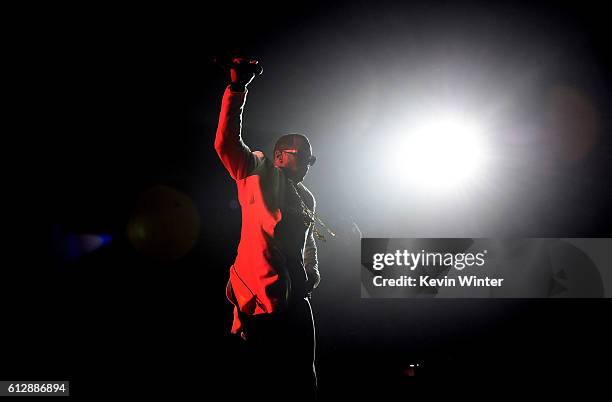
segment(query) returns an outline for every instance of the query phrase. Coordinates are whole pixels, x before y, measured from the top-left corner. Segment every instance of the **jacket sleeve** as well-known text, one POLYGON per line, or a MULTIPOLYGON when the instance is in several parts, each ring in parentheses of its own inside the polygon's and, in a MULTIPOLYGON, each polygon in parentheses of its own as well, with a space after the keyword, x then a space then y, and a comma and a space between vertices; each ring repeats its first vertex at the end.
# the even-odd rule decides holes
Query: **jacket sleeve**
MULTIPOLYGON (((320 282, 320 273, 318 269, 318 263, 317 248, 314 237, 313 231, 314 227, 314 222, 308 230, 303 255, 305 268, 308 278, 308 284, 310 289, 316 288, 320 282)), ((316 203, 311 193, 308 190, 307 193, 312 203, 312 211, 315 213, 316 203)))
POLYGON ((308 280, 309 288, 312 289, 316 288, 320 282, 320 273, 318 269, 318 265, 317 248, 312 231, 314 227, 310 226, 312 227, 308 231, 304 251, 304 259, 305 269, 308 276, 308 280))
POLYGON ((234 180, 239 180, 244 178, 249 175, 254 168, 255 164, 255 157, 249 148, 243 141, 241 136, 242 122, 242 114, 246 98, 247 92, 232 92, 228 86, 224 92, 218 126, 215 139, 215 148, 223 164, 234 180))

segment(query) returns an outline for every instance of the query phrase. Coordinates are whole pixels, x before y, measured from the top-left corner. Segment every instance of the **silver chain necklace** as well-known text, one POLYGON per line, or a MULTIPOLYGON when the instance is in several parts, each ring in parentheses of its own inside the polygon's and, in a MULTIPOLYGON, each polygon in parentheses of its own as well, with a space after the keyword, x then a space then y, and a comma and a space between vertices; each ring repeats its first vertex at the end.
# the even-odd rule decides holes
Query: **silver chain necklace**
POLYGON ((299 193, 296 186, 292 180, 288 178, 288 180, 292 187, 300 202, 302 210, 302 214, 304 218, 304 224, 308 229, 312 223, 313 227, 313 234, 317 239, 322 241, 326 241, 326 237, 319 231, 316 225, 318 224, 327 231, 330 236, 335 237, 336 235, 323 221, 320 217, 318 213, 312 211, 307 205, 299 193))

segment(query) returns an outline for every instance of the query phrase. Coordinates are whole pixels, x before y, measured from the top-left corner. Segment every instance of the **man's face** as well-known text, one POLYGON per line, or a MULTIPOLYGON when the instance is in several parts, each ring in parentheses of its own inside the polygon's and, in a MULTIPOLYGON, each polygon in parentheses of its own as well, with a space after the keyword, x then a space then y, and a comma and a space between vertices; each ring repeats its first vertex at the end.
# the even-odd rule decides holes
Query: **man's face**
POLYGON ((275 152, 275 166, 283 169, 288 177, 298 183, 302 181, 308 172, 309 168, 314 162, 315 159, 312 155, 312 151, 309 143, 302 138, 297 137, 293 142, 293 146, 275 152))

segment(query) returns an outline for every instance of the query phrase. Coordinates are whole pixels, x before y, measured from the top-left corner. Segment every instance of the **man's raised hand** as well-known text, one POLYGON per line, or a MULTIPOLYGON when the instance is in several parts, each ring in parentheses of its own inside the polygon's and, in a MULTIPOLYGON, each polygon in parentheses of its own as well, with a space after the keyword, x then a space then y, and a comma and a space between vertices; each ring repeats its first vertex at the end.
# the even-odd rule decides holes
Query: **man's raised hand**
POLYGON ((248 84, 252 81, 255 75, 260 75, 263 71, 257 60, 238 57, 233 59, 231 69, 230 67, 231 89, 234 90, 243 92, 248 84))

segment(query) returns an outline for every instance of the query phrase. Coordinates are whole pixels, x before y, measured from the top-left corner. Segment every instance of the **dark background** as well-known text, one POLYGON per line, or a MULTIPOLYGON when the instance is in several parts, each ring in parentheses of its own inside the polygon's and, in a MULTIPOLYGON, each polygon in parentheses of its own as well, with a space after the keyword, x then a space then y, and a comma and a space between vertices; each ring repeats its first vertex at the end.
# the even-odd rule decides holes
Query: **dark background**
MULTIPOLYGON (((610 300, 369 300, 360 298, 359 243, 351 222, 357 220, 365 236, 424 236, 609 237, 611 233, 610 200, 610 5, 603 2, 551 3, 421 2, 405 5, 378 2, 269 4, 250 2, 195 7, 105 4, 34 6, 26 10, 8 10, 4 17, 17 23, 7 36, 19 67, 17 106, 24 106, 13 136, 24 142, 19 148, 7 146, 4 152, 24 151, 5 172, 13 179, 5 197, 19 208, 6 213, 11 233, 2 270, 3 344, 0 378, 8 380, 69 379, 76 398, 199 398, 231 396, 235 371, 245 367, 229 334, 232 313, 223 291, 239 238, 240 214, 235 204, 236 189, 212 148, 226 74, 210 61, 215 56, 246 54, 260 58, 265 71, 251 86, 245 119, 245 140, 268 153, 277 135, 290 131, 308 131, 319 159, 306 182, 318 198, 319 210, 339 232, 338 238, 320 246, 321 287, 312 299, 318 334, 318 369, 322 399, 493 400, 610 400, 611 308, 610 300), (547 48, 555 54, 505 112, 536 121, 549 86, 561 84, 579 89, 599 113, 599 141, 579 163, 557 163, 553 174, 533 174, 517 158, 513 167, 534 180, 527 182, 496 181, 495 210, 483 218, 478 233, 462 225, 476 211, 444 210, 446 221, 408 199, 368 190, 379 180, 363 167, 374 157, 363 150, 380 138, 379 126, 389 119, 393 104, 412 95, 401 83, 421 67, 410 64, 420 53, 425 61, 448 56, 473 74, 456 78, 468 84, 484 75, 469 62, 483 47, 488 51, 483 68, 502 90, 547 48), (200 213, 200 234, 191 252, 176 261, 164 262, 135 250, 126 235, 126 227, 139 196, 145 189, 162 184, 188 194, 200 213), (106 234, 112 237, 110 244, 76 258, 65 251, 67 234, 106 234), (342 109, 351 98, 368 93, 376 91, 369 107, 355 107, 355 120, 363 109, 371 113, 368 121, 325 129, 340 120, 351 120, 351 109, 342 109), (413 378, 403 373, 412 362, 421 364, 413 378), (328 114, 330 104, 342 108, 328 114)), ((539 169, 544 143, 524 148, 529 161, 539 169)))

